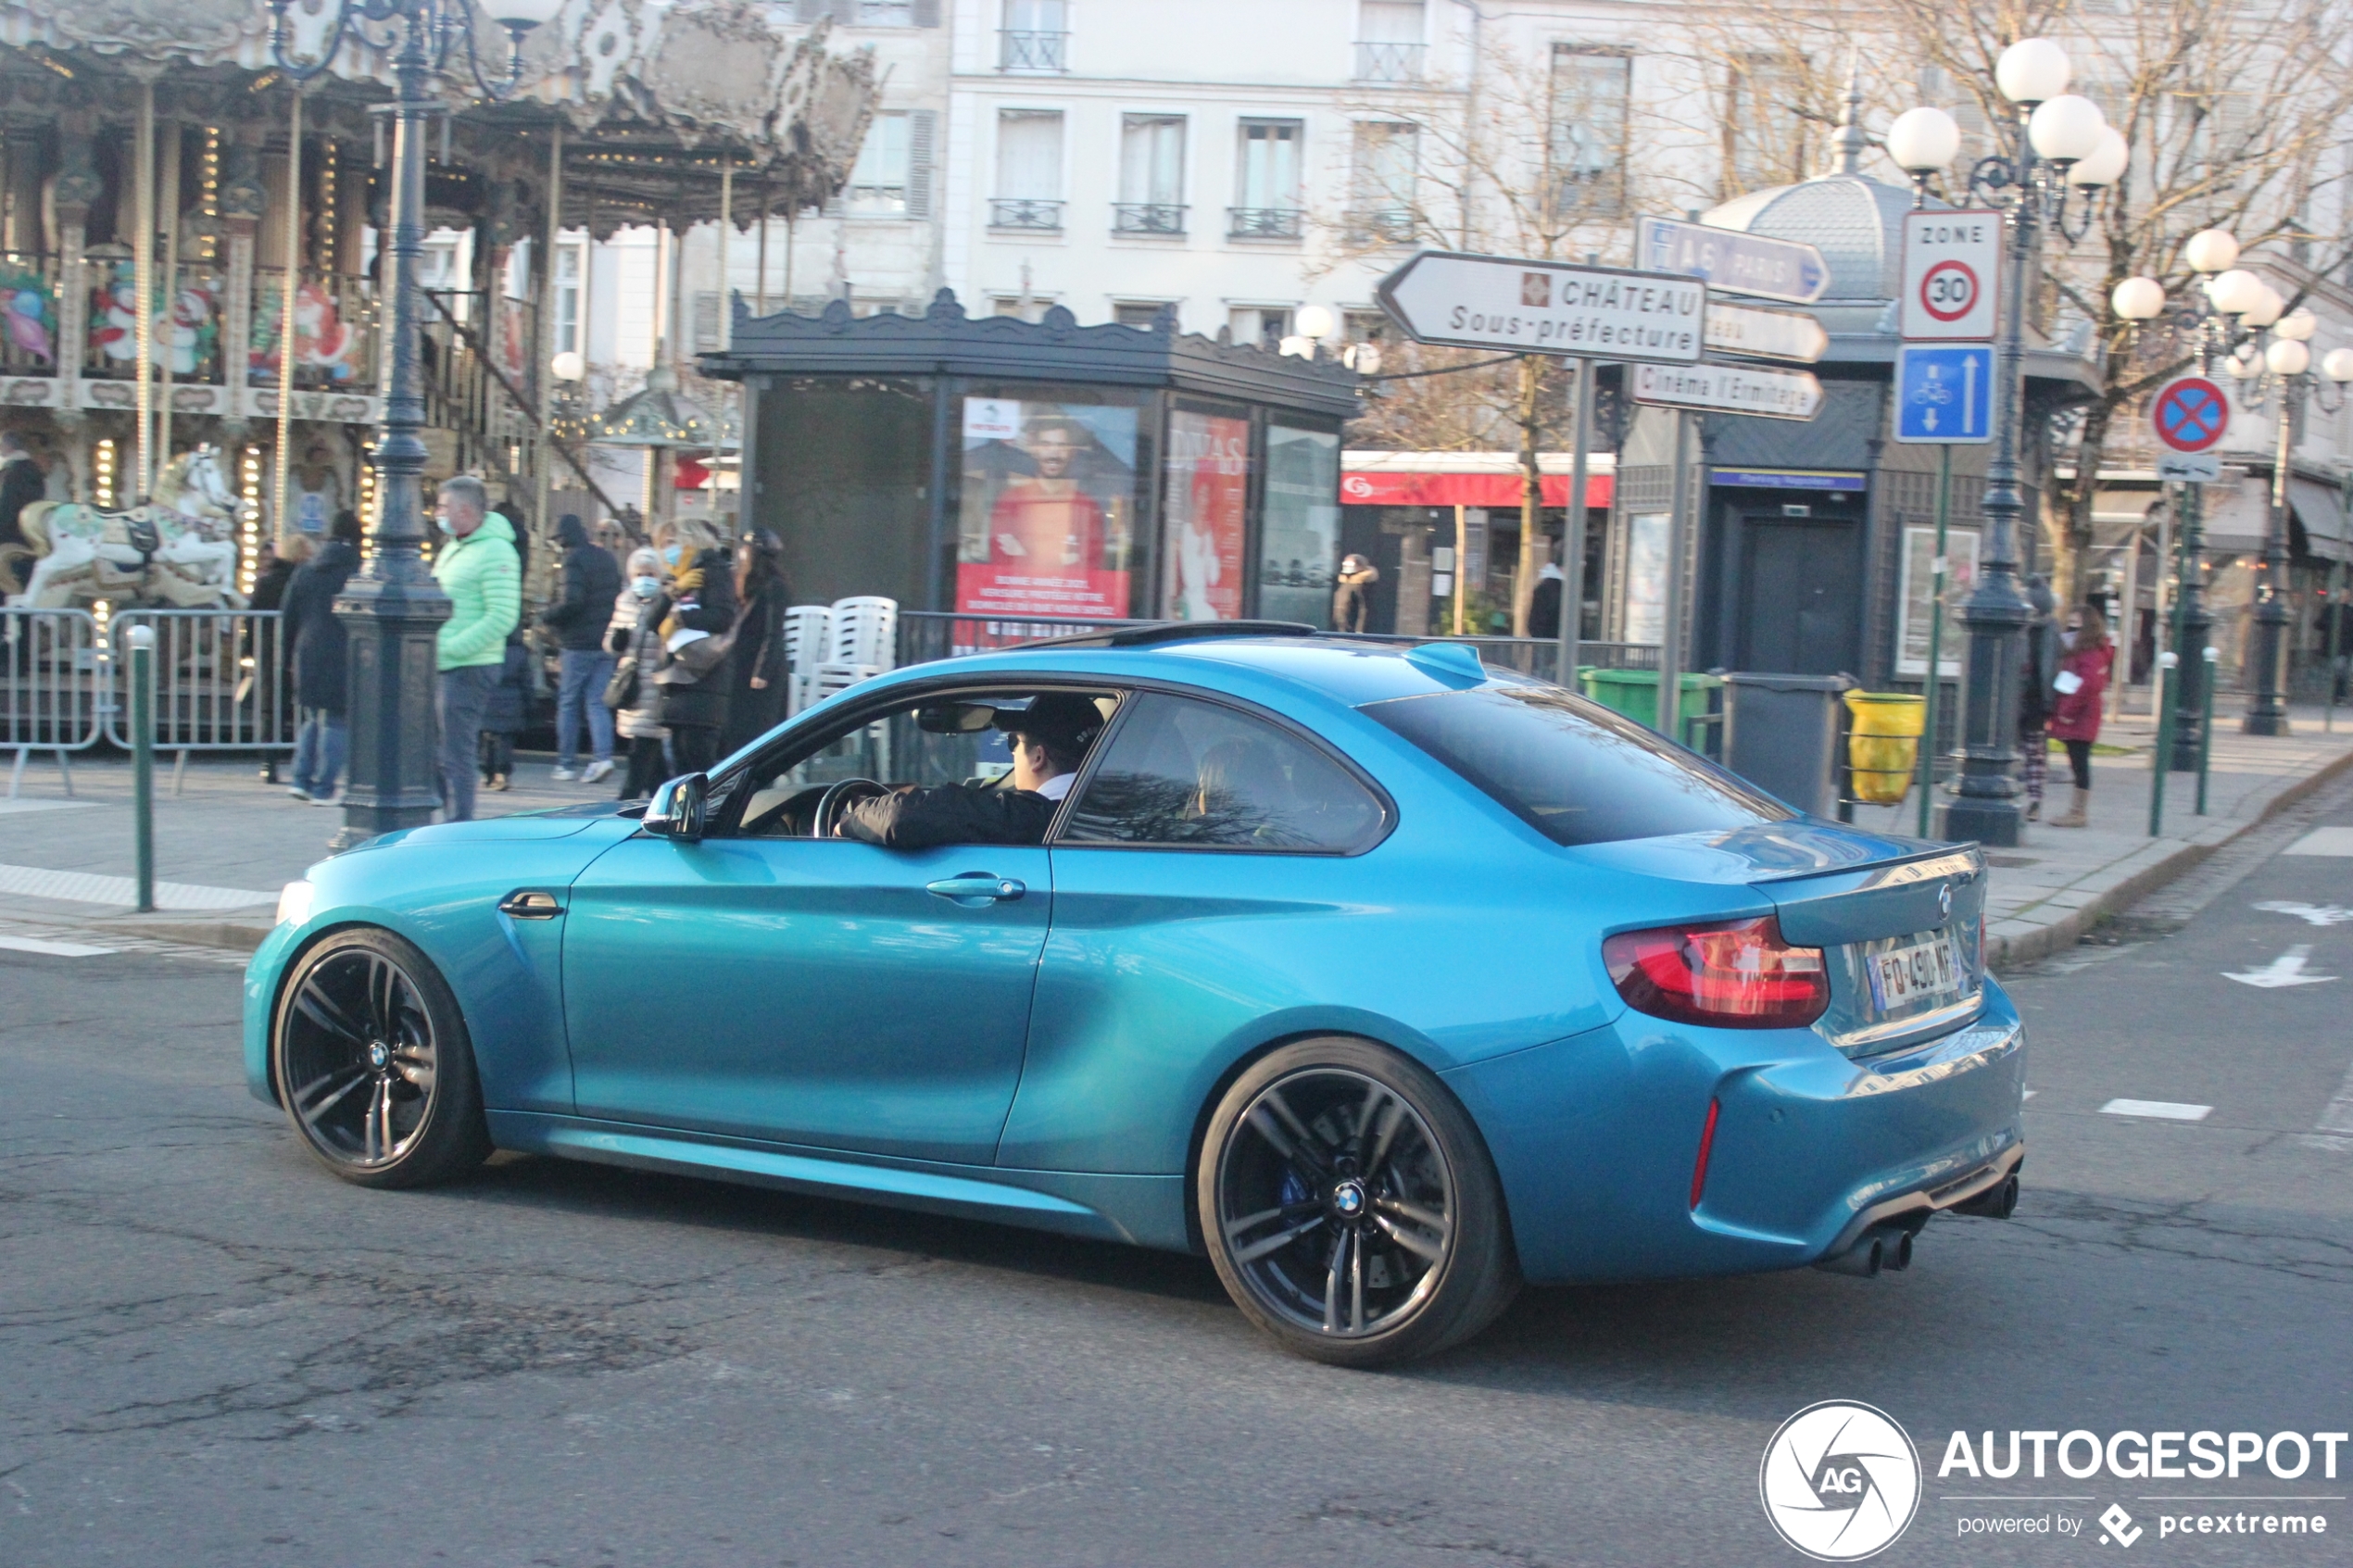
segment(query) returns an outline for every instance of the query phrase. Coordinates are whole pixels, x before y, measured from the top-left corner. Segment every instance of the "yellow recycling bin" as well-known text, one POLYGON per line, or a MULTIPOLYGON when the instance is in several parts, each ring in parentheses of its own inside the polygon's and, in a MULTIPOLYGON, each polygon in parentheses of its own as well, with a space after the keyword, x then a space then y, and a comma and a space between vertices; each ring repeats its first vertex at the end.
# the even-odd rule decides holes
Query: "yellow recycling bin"
POLYGON ((1849 762, 1855 798, 1865 803, 1890 805, 1903 801, 1917 773, 1918 751, 1925 713, 1925 698, 1918 695, 1849 690, 1842 695, 1850 713, 1849 762))

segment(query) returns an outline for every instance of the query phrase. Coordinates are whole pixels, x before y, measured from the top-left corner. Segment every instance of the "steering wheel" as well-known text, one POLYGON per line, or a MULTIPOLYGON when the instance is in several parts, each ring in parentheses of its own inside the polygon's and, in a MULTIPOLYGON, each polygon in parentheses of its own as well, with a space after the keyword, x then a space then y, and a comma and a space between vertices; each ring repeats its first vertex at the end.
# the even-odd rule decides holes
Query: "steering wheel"
POLYGON ((854 778, 837 782, 826 789, 812 816, 812 836, 821 838, 833 836, 838 825, 840 813, 849 804, 888 794, 888 786, 872 779, 854 778))

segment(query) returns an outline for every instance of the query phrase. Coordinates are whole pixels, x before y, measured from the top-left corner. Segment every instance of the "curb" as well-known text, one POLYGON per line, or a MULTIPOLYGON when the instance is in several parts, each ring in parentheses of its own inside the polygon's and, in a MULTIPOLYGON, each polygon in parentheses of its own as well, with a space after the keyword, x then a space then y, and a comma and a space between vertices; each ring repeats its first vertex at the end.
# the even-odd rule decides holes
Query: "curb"
POLYGON ((256 950, 275 925, 271 920, 156 918, 148 916, 113 917, 91 922, 90 928, 194 946, 221 948, 249 953, 256 950))
POLYGON ((2212 855, 2353 769, 2353 749, 2334 758, 2279 789, 2255 816, 2235 824, 2230 832, 2211 838, 2185 842, 2162 859, 2035 930, 2003 938, 1988 935, 1986 968, 1996 973, 2077 946, 2085 933, 2104 919, 2131 907, 2202 863, 2212 855))

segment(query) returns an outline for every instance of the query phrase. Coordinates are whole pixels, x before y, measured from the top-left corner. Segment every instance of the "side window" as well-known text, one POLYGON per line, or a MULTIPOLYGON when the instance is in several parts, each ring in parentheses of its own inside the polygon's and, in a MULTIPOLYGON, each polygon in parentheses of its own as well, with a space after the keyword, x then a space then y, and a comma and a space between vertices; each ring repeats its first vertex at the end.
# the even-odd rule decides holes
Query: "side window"
POLYGON ((1057 842, 1071 844, 1158 845, 1284 851, 1345 851, 1362 847, 1380 829, 1384 809, 1365 787, 1331 759, 1266 721, 1217 705, 1152 692, 1135 699, 1135 709, 1118 730, 1057 842))

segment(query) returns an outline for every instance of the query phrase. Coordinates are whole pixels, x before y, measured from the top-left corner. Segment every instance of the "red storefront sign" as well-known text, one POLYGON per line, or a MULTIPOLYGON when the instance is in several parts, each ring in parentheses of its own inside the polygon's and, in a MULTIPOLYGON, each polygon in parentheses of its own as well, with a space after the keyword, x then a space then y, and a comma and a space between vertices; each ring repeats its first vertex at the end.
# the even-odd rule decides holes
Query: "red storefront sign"
MULTIPOLYGON (((1516 508, 1522 501, 1522 476, 1515 472, 1357 471, 1344 472, 1340 488, 1343 505, 1447 507, 1472 506, 1493 508, 1516 508)), ((1568 504, 1571 475, 1543 474, 1541 481, 1542 505, 1563 508, 1568 504)), ((1588 473, 1586 495, 1588 508, 1608 508, 1613 495, 1614 475, 1588 473)))

